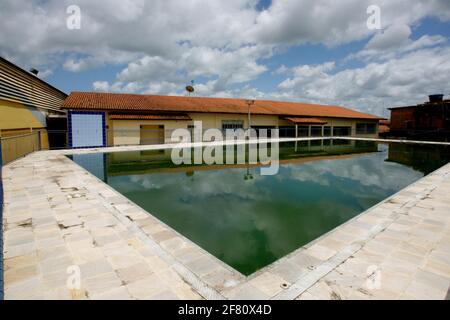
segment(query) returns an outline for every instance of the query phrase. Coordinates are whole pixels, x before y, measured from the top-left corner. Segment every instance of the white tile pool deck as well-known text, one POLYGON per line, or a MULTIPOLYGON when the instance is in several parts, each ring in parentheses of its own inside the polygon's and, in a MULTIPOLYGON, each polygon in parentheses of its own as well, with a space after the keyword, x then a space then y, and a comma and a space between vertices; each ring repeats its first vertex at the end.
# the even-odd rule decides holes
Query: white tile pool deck
MULTIPOLYGON (((3 179, 5 195, 4 222, 4 257, 5 299, 445 299, 450 285, 450 163, 425 177, 318 239, 248 277, 243 276, 158 220, 67 158, 65 154, 95 152, 99 149, 37 152, 3 167, 3 179), (69 290, 66 284, 69 275, 66 269, 71 266, 79 266, 81 273, 81 289, 69 290)), ((156 146, 106 148, 102 152, 159 148, 156 146)))

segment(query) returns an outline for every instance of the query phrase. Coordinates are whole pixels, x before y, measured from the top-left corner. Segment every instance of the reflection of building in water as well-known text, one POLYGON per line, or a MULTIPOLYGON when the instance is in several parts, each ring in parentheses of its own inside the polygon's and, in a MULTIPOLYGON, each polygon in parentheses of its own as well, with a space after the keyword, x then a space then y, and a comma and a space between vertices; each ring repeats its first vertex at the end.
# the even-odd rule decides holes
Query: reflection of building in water
POLYGON ((69 156, 72 160, 104 182, 107 182, 107 178, 108 176, 107 171, 106 154, 102 153, 94 153, 92 154, 76 154, 69 156))
POLYGON ((388 158, 386 161, 399 163, 405 165, 423 173, 428 174, 435 170, 435 168, 444 165, 450 161, 450 146, 444 146, 428 145, 408 143, 392 143, 389 145, 388 158))
MULTIPOLYGON (((154 150, 112 153, 107 155, 107 174, 113 176, 117 175, 164 172, 192 172, 202 170, 211 170, 235 168, 241 168, 258 167, 262 164, 248 164, 248 162, 242 164, 204 165, 176 165, 172 162, 171 157, 172 149, 162 149, 160 150, 154 150)), ((281 164, 307 162, 328 159, 333 159, 344 158, 363 153, 377 152, 378 148, 376 143, 372 141, 334 140, 328 139, 324 140, 296 141, 281 144, 279 150, 279 159, 281 164)), ((224 147, 223 154, 225 164, 226 147, 224 147)), ((238 146, 235 146, 234 153, 236 155, 238 146)), ((270 153, 270 143, 267 147, 270 153)), ((248 154, 245 158, 248 160, 248 154)))
POLYGON ((377 144, 373 141, 343 140, 335 140, 328 139, 324 140, 318 140, 296 141, 283 143, 283 148, 280 148, 280 160, 288 159, 291 157, 296 158, 312 156, 318 156, 322 155, 325 156, 345 154, 350 154, 370 152, 377 152, 377 144))

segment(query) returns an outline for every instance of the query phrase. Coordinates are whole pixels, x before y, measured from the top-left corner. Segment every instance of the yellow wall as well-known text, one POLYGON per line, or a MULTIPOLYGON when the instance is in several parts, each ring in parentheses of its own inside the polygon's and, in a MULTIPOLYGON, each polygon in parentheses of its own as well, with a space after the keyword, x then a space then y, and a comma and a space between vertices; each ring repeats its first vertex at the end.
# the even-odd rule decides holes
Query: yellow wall
POLYGON ((35 109, 18 103, 0 99, 0 136, 8 136, 19 135, 35 131, 41 131, 41 144, 43 149, 48 149, 48 138, 46 128, 46 112, 35 109))
POLYGON ((154 120, 112 120, 112 125, 108 126, 113 128, 112 133, 113 137, 112 141, 108 141, 108 144, 117 146, 124 145, 140 145, 140 125, 164 125, 165 135, 165 142, 167 143, 171 142, 170 139, 170 135, 173 130, 180 128, 187 128, 188 121, 180 121, 166 120, 162 121, 154 120))
MULTIPOLYGON (((243 121, 244 125, 244 129, 248 127, 248 115, 244 114, 228 114, 206 113, 189 113, 189 116, 194 120, 189 122, 190 125, 195 121, 202 121, 203 129, 216 128, 222 128, 222 121, 231 120, 238 120, 243 121)), ((279 116, 261 115, 251 115, 250 121, 252 126, 279 126, 279 116)))
POLYGON ((45 128, 46 126, 45 120, 46 114, 40 111, 32 112, 31 109, 21 104, 0 99, 0 130, 10 129, 35 128, 45 128), (38 112, 40 115, 39 117, 38 112), (37 118, 40 117, 41 119, 37 118))
MULTIPOLYGON (((188 113, 192 121, 158 120, 106 120, 109 128, 108 137, 108 145, 140 145, 140 125, 163 125, 165 132, 165 143, 173 142, 171 136, 172 131, 178 128, 188 128, 188 125, 192 125, 196 121, 202 121, 203 129, 217 128, 222 129, 222 121, 227 120, 242 120, 246 129, 248 118, 246 114, 227 114, 205 113, 188 113)), ((281 119, 277 116, 263 115, 251 115, 251 126, 295 126, 291 121, 281 119)), ((327 122, 326 126, 352 126, 352 135, 356 135, 356 123, 359 122, 369 122, 371 121, 349 119, 329 118, 322 118, 327 122)), ((378 133, 369 135, 357 135, 359 137, 365 137, 376 138, 378 133)))

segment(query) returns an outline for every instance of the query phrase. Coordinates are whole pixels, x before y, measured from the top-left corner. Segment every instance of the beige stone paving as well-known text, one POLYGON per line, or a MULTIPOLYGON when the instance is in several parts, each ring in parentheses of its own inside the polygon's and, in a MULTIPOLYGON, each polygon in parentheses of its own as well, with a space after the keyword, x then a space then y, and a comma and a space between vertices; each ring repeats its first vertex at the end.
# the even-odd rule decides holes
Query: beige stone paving
MULTIPOLYGON (((450 164, 422 179, 345 224, 252 275, 245 277, 209 254, 119 194, 65 157, 62 151, 36 152, 3 168, 5 196, 4 231, 5 299, 232 299, 445 299, 450 284, 450 164), (79 266, 81 274, 81 288, 69 290, 67 284, 69 266, 79 266)), ((130 148, 113 148, 114 152, 130 148)))
MULTIPOLYGON (((445 299, 450 286, 450 164, 402 191, 394 198, 386 202, 390 204, 395 203, 395 207, 387 207, 382 205, 356 220, 369 223, 373 216, 384 216, 392 221, 387 227, 348 259, 301 294, 297 299, 445 299), (428 187, 428 192, 421 195, 416 203, 409 205, 412 197, 416 196, 416 192, 421 192, 422 187, 428 187), (376 270, 371 275, 370 270, 376 270)), ((372 221, 377 224, 377 219, 372 221)))
MULTIPOLYGON (((43 161, 39 154, 33 154, 4 168, 5 208, 5 228, 4 232, 5 248, 5 299, 148 299, 157 298, 197 299, 201 298, 176 272, 171 271, 171 266, 160 258, 139 238, 109 212, 95 192, 85 187, 86 183, 99 183, 89 179, 89 175, 80 175, 77 168, 69 168, 64 158, 61 162, 54 158, 43 161), (80 266, 82 285, 80 290, 68 290, 66 284, 68 277, 67 268, 72 265, 80 266)), ((138 210, 128 214, 138 219, 138 210)))

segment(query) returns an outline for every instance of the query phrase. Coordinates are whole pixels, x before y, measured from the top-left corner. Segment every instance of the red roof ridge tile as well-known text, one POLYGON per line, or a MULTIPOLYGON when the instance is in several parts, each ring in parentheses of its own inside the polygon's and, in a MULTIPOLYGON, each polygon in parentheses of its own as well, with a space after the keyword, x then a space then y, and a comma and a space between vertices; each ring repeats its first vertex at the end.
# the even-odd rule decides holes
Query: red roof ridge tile
MULTIPOLYGON (((240 98, 196 97, 151 95, 131 93, 117 93, 89 92, 73 91, 65 101, 63 107, 64 109, 85 110, 124 111, 144 111, 179 112, 191 112, 232 113, 236 113, 240 114, 247 113, 248 106, 245 99, 240 98)), ((251 107, 251 113, 263 115, 327 117, 373 119, 375 120, 384 118, 343 107, 343 106, 315 104, 299 102, 267 100, 256 100, 251 107)))

